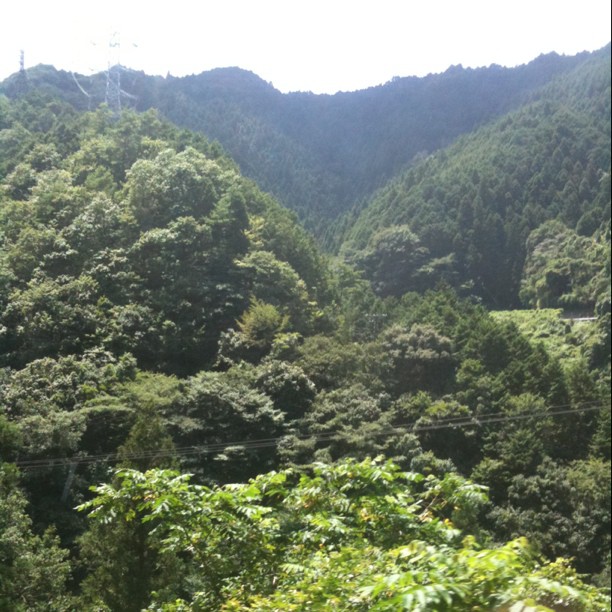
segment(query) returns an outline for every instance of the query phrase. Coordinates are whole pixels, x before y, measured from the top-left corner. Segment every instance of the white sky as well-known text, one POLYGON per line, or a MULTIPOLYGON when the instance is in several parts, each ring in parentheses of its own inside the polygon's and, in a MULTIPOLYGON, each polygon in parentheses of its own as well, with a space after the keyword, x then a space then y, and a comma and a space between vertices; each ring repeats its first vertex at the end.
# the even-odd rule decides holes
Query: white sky
POLYGON ((41 63, 85 74, 104 70, 110 60, 152 74, 182 76, 224 66, 238 66, 252 71, 282 91, 312 91, 317 93, 353 90, 381 84, 396 76, 419 76, 442 71, 455 64, 473 67, 497 64, 514 67, 552 50, 564 55, 601 48, 610 41, 611 0, 198 0, 105 0, 8 0, 3 5, 0 26, 0 80, 19 69, 19 50, 24 49, 26 68, 41 63), (115 32, 119 32, 120 47, 109 47, 115 32))

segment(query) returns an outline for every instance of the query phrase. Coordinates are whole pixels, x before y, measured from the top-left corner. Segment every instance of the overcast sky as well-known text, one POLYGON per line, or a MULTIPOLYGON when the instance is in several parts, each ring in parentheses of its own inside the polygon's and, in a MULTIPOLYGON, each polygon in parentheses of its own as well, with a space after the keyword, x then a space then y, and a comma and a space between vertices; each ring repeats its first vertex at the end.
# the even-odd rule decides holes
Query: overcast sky
POLYGON ((550 51, 566 54, 598 49, 610 41, 610 0, 172 0, 146 0, 13 0, 3 5, 0 27, 0 80, 18 70, 20 49, 24 51, 26 68, 42 62, 87 75, 105 69, 110 60, 150 74, 182 76, 224 66, 238 66, 252 71, 282 91, 311 91, 317 93, 355 90, 383 83, 395 76, 420 76, 446 70, 450 65, 487 66, 493 63, 509 66, 519 65, 550 51))

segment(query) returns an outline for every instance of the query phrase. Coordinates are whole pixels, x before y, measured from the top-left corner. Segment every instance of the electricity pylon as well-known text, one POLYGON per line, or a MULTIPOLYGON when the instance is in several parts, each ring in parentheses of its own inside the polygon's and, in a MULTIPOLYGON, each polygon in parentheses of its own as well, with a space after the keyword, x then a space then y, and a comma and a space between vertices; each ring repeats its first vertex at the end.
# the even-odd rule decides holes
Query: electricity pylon
POLYGON ((113 113, 117 115, 121 114, 121 81, 120 50, 120 42, 119 33, 113 33, 109 42, 109 52, 106 76, 106 83, 105 102, 113 113))

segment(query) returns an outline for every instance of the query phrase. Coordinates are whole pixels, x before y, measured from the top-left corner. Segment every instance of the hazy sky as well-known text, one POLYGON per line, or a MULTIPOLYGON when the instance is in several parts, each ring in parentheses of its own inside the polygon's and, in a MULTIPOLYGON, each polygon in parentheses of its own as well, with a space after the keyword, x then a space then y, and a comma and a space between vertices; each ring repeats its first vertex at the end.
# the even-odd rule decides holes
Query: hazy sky
POLYGON ((419 76, 442 71, 454 64, 475 67, 495 63, 508 66, 519 65, 551 50, 565 55, 599 48, 610 41, 610 0, 214 0, 158 0, 106 0, 14 0, 4 3, 0 25, 0 80, 19 69, 19 50, 24 49, 26 67, 44 63, 85 74, 105 69, 110 61, 153 74, 182 76, 224 66, 238 66, 252 71, 282 91, 312 91, 317 93, 359 89, 386 82, 395 76, 419 76), (120 46, 110 47, 111 40, 120 41, 120 46))

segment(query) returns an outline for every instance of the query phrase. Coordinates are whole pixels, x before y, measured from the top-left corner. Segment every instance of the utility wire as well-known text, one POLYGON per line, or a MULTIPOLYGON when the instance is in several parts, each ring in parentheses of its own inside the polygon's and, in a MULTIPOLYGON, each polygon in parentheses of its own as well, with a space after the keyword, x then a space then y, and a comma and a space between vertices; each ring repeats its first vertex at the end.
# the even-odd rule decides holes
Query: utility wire
MULTIPOLYGON (((509 415, 502 413, 493 413, 479 418, 472 416, 449 417, 427 425, 418 425, 418 421, 411 423, 400 423, 392 427, 384 428, 372 435, 383 435, 393 433, 409 433, 449 428, 475 427, 493 423, 534 418, 543 418, 565 414, 580 413, 596 410, 601 407, 597 402, 584 403, 581 408, 567 409, 563 406, 553 407, 559 409, 555 410, 522 413, 518 415, 509 415)), ((167 451, 154 450, 122 455, 123 458, 144 458, 161 456, 217 453, 230 447, 255 448, 264 448, 274 446, 279 442, 291 437, 306 440, 316 439, 321 441, 346 437, 347 432, 337 430, 333 431, 299 435, 285 434, 279 437, 250 440, 236 440, 195 446, 177 447, 167 451)), ((75 463, 92 463, 100 461, 113 461, 119 458, 117 452, 81 457, 66 457, 50 459, 39 459, 18 461, 17 465, 25 467, 30 466, 43 466, 75 463)))
MULTIPOLYGON (((16 466, 26 471, 74 465, 86 465, 98 463, 111 463, 123 460, 171 457, 182 457, 217 454, 231 448, 249 451, 276 447, 282 441, 298 440, 322 442, 349 438, 354 432, 334 431, 298 435, 289 433, 282 436, 250 440, 240 440, 212 443, 174 448, 166 450, 154 450, 123 454, 109 453, 95 455, 21 460, 13 462, 16 466)), ((573 409, 566 405, 555 406, 547 409, 512 415, 501 413, 480 416, 468 415, 437 420, 433 423, 419 425, 418 422, 402 423, 373 432, 368 432, 368 436, 375 437, 396 434, 405 434, 448 429, 476 428, 495 423, 499 423, 535 419, 543 419, 572 414, 580 414, 598 410, 604 406, 598 402, 586 402, 573 409)))

